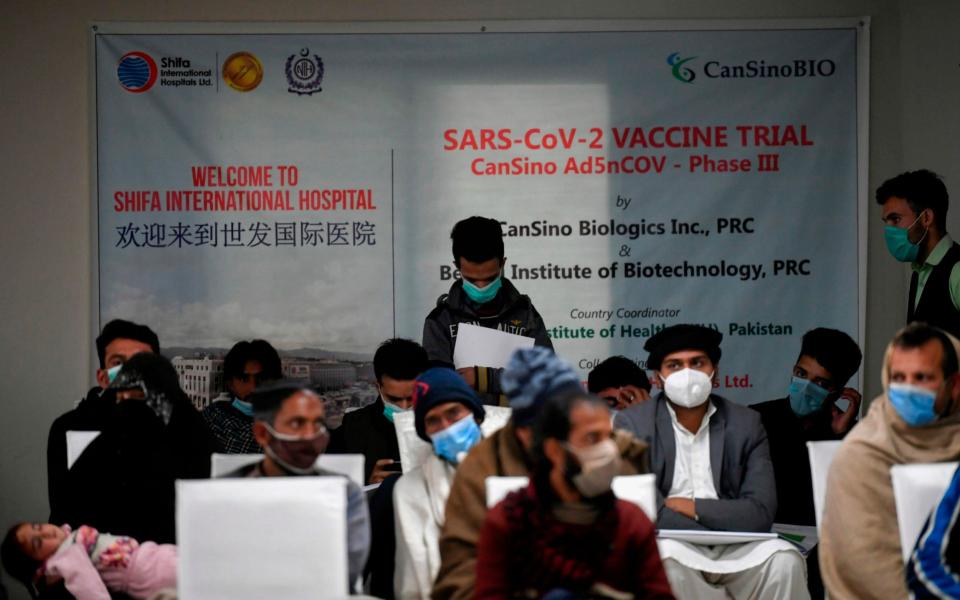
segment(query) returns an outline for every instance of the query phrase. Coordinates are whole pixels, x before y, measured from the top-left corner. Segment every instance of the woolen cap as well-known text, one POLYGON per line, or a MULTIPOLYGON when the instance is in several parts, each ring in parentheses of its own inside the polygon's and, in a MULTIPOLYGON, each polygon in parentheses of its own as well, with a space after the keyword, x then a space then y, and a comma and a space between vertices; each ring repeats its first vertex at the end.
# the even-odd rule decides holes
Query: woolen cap
POLYGON ((723 336, 721 332, 700 325, 684 324, 678 324, 661 330, 647 340, 643 348, 648 351, 647 367, 654 370, 659 370, 663 360, 666 356, 674 352, 686 350, 700 350, 706 353, 714 364, 719 362, 721 355, 721 350, 719 346, 723 336))

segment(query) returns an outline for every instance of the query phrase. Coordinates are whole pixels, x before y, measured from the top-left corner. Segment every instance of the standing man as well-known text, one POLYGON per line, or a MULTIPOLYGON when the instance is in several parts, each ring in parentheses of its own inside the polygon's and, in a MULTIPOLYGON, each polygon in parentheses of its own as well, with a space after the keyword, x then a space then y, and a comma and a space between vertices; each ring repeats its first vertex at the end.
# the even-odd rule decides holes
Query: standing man
POLYGON ((247 398, 262 383, 280 379, 282 375, 281 359, 271 344, 264 340, 257 339, 252 341, 241 341, 234 345, 224 358, 224 378, 226 386, 232 397, 231 400, 214 402, 203 410, 202 415, 214 438, 217 452, 235 454, 260 453, 261 449, 252 435, 253 409, 247 398))
POLYGON ((102 399, 101 395, 116 377, 122 365, 135 354, 143 352, 156 353, 160 351, 158 337, 149 327, 116 318, 105 325, 96 340, 96 348, 100 366, 96 373, 97 385, 89 390, 86 396, 76 407, 57 418, 50 428, 47 450, 48 494, 51 512, 49 522, 64 523, 65 482, 67 473, 67 452, 66 431, 100 431, 104 429, 114 398, 102 399))
MULTIPOLYGON (((520 294, 510 281, 504 277, 505 260, 502 227, 497 220, 474 216, 456 223, 451 234, 454 262, 460 274, 460 279, 453 283, 448 293, 440 296, 435 307, 426 318, 423 333, 423 343, 431 362, 439 366, 452 366, 458 326, 467 323, 534 338, 536 345, 553 348, 542 319, 528 296, 520 294)), ((486 403, 503 404, 498 396, 502 393, 500 382, 501 370, 480 364, 459 369, 467 384, 480 393, 487 395, 486 403)))
POLYGON ((885 224, 885 237, 888 250, 900 262, 910 262, 913 270, 908 301, 907 323, 920 321, 943 329, 960 338, 960 248, 946 232, 946 217, 948 206, 948 195, 945 185, 937 174, 927 170, 919 170, 901 174, 884 182, 876 191, 876 201, 882 208, 882 218, 885 224))
MULTIPOLYGON (((699 325, 673 325, 649 338, 643 348, 649 352, 647 365, 658 373, 663 391, 654 398, 618 413, 614 426, 630 432, 650 445, 651 471, 656 474, 658 508, 657 527, 662 530, 683 529, 753 532, 770 532, 776 510, 776 488, 767 437, 758 414, 712 393, 721 354, 722 333, 699 325)), ((661 556, 675 594, 680 598, 791 599, 809 598, 803 557, 791 543, 776 539, 723 546, 708 546, 667 539, 661 541, 661 556)))
POLYGON ((372 404, 344 415, 341 426, 332 432, 330 454, 363 454, 365 458, 365 477, 368 484, 378 484, 389 476, 400 472, 399 449, 394 421, 394 413, 412 410, 415 378, 427 368, 427 353, 418 343, 406 339, 394 338, 383 342, 378 348, 374 356, 374 369, 377 385, 378 397, 372 404))
MULTIPOLYGON (((315 392, 297 383, 281 380, 261 387, 249 396, 254 409, 253 435, 265 454, 263 460, 240 468, 224 477, 337 476, 343 476, 323 469, 315 463, 327 447, 329 436, 326 426, 325 407, 323 401, 315 392)), ((369 514, 363 492, 357 484, 347 480, 347 541, 349 580, 352 585, 361 574, 369 552, 370 540, 369 514)))

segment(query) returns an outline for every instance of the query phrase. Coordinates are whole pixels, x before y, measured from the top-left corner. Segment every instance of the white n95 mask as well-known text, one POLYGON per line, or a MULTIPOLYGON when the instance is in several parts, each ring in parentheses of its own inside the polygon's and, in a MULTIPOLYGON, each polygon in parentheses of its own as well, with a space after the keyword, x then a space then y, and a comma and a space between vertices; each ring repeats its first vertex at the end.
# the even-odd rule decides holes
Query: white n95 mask
POLYGON ((671 374, 663 381, 665 395, 674 403, 685 408, 692 408, 702 405, 708 398, 712 390, 712 376, 697 370, 686 368, 671 374))

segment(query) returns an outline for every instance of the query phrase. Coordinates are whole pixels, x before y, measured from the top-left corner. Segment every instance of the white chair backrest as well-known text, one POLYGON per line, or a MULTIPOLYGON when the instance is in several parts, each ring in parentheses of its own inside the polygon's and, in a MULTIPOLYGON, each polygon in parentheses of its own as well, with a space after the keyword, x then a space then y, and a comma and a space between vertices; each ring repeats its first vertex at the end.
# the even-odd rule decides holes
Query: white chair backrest
POLYGON ((249 465, 262 460, 263 454, 236 454, 214 453, 211 456, 211 478, 219 478, 242 467, 249 465))
MULTIPOLYGON (((394 414, 394 422, 400 454, 401 470, 405 473, 420 466, 432 452, 432 445, 417 437, 413 410, 394 414)), ((485 417, 481 427, 482 434, 487 437, 502 427, 509 421, 512 411, 509 407, 485 406, 485 417)))
POLYGON ((827 485, 827 476, 834 457, 842 442, 838 441, 821 441, 817 442, 807 442, 808 453, 811 473, 816 521, 818 533, 821 525, 827 485))
POLYGON ((891 469, 891 477, 897 513, 903 561, 908 561, 926 520, 938 503, 946 490, 958 466, 957 461, 948 463, 895 465, 891 469))
POLYGON ((506 497, 510 493, 528 486, 529 481, 528 477, 519 476, 511 477, 492 476, 486 478, 485 482, 486 492, 486 499, 487 509, 492 508, 506 497))
MULTIPOLYGON (((622 476, 615 477, 612 484, 613 493, 620 499, 631 502, 639 506, 652 521, 656 522, 656 503, 655 474, 645 474, 644 475, 622 476)), ((491 508, 501 501, 510 493, 526 486, 530 480, 526 477, 487 477, 486 482, 486 497, 487 507, 491 508)))
POLYGON ((364 476, 365 474, 365 458, 363 454, 322 454, 318 460, 318 466, 326 470, 344 475, 362 488, 366 483, 364 476))
POLYGON ((612 485, 613 492, 620 499, 631 502, 639 506, 646 514, 649 519, 655 523, 657 518, 656 487, 656 474, 642 474, 630 476, 619 476, 614 478, 612 485))
POLYGON ((181 600, 261 600, 266 597, 293 600, 324 598, 346 598, 348 590, 347 560, 346 481, 343 477, 281 477, 256 479, 226 479, 177 482, 178 593, 181 600))
MULTIPOLYGON (((317 463, 320 467, 333 472, 345 475, 361 487, 365 485, 364 477, 365 459, 362 454, 323 454, 319 458, 317 463)), ((211 478, 218 478, 239 468, 262 460, 263 454, 230 454, 214 453, 211 457, 211 478)))

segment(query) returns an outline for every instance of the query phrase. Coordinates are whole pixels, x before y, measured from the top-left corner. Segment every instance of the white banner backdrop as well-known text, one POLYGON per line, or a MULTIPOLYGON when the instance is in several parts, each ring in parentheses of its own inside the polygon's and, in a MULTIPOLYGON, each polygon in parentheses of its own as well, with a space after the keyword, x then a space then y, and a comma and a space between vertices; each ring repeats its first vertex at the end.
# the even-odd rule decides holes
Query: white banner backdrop
POLYGON ((846 21, 826 23, 723 24, 557 23, 318 25, 284 29, 275 25, 99 25, 94 28, 99 284, 99 320, 125 316, 154 326, 166 347, 228 347, 241 338, 264 337, 282 349, 316 348, 346 359, 370 356, 378 343, 393 334, 420 340, 423 319, 454 280, 449 235, 455 221, 478 213, 504 222, 508 278, 535 302, 560 353, 586 374, 599 359, 621 353, 644 364, 643 342, 656 331, 674 323, 703 323, 724 333, 719 392, 742 403, 783 397, 803 332, 818 326, 841 328, 862 343, 863 183, 865 103, 865 25, 846 21))

